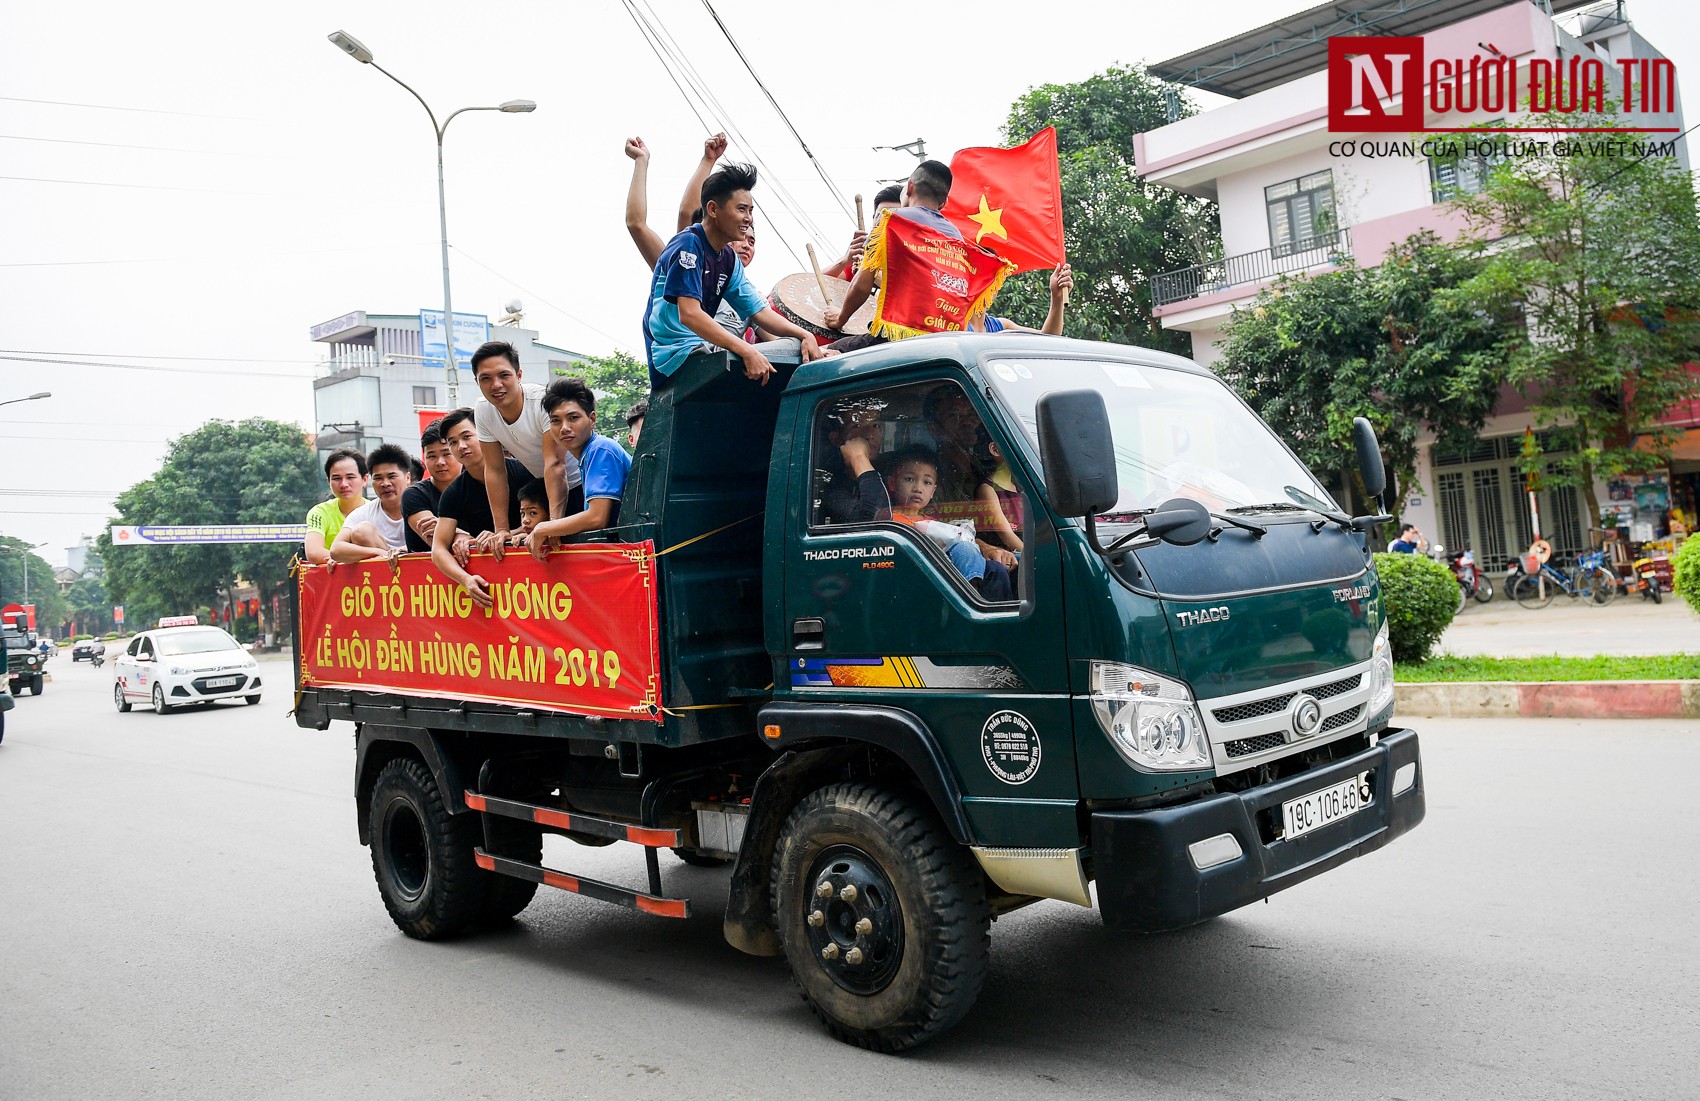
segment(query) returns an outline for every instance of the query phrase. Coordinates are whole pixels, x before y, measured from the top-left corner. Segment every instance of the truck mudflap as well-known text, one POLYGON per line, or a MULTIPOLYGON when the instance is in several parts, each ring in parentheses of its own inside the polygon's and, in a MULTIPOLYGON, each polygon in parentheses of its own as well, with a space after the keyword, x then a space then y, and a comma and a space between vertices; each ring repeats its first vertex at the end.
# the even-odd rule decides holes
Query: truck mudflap
POLYGON ((1157 932, 1186 927, 1269 896, 1380 847, 1418 825, 1425 815, 1425 797, 1417 734, 1409 730, 1389 730, 1371 748, 1297 776, 1236 793, 1224 793, 1181 806, 1147 810, 1099 811, 1090 817, 1098 902, 1105 925, 1118 930, 1157 932), (1284 805, 1350 781, 1365 773, 1371 797, 1367 805, 1289 839, 1285 837, 1284 805))

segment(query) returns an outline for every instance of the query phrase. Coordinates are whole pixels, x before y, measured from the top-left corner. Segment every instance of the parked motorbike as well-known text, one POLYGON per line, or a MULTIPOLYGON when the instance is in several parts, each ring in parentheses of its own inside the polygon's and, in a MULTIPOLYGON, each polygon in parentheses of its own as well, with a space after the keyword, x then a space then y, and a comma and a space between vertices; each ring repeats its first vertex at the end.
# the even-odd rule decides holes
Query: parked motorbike
MULTIPOLYGON (((1456 580, 1458 577, 1458 568, 1455 562, 1456 554, 1452 555, 1447 554, 1445 546, 1437 543, 1430 546, 1426 554, 1433 560, 1445 564, 1453 573, 1456 580)), ((1465 605, 1467 591, 1460 580, 1459 595, 1454 611, 1454 617, 1461 612, 1465 605)))
POLYGON ((1465 594, 1473 597, 1479 603, 1487 603, 1493 599, 1493 588, 1491 583, 1477 566, 1471 551, 1465 550, 1447 553, 1445 557, 1447 563, 1465 594))
POLYGON ((1632 563, 1629 577, 1621 581, 1621 588, 1626 593, 1639 591, 1644 599, 1649 599, 1656 604, 1662 603, 1661 585, 1653 568, 1653 558, 1644 556, 1636 559, 1632 563))

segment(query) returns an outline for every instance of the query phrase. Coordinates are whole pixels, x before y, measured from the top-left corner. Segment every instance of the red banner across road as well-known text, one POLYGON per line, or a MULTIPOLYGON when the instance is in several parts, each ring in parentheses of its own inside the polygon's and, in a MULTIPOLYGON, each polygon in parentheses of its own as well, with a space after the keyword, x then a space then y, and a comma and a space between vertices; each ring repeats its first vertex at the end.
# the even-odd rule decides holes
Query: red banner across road
POLYGON ((420 696, 508 704, 562 712, 661 720, 654 544, 575 545, 556 549, 544 563, 519 550, 498 561, 475 555, 470 569, 488 581, 495 607, 481 610, 461 587, 436 570, 427 554, 404 555, 397 570, 382 562, 299 567, 301 686, 351 688, 420 696))

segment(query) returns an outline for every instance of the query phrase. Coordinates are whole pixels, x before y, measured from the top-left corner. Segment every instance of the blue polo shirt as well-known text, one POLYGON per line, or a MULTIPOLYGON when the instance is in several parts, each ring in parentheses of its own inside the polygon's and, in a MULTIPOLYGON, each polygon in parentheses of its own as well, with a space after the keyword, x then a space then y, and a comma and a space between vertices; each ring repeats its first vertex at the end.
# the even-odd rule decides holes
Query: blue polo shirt
POLYGON ((617 523, 623 492, 631 465, 630 457, 612 438, 600 433, 594 433, 578 459, 584 475, 583 490, 586 504, 599 497, 614 501, 609 521, 610 528, 617 523))
POLYGON ((697 222, 676 235, 662 251, 653 272, 652 291, 644 316, 644 337, 653 388, 673 373, 705 340, 684 325, 676 305, 679 298, 696 298, 711 319, 725 299, 744 321, 768 305, 765 299, 750 282, 730 245, 716 251, 710 248, 704 227, 697 222))

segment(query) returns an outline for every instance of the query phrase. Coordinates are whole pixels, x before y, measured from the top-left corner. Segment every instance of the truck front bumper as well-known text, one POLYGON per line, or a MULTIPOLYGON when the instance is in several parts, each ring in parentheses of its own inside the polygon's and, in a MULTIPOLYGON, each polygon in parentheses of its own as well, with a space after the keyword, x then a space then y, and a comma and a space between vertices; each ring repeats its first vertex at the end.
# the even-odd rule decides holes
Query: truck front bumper
POLYGON ((1388 730, 1370 749, 1297 776, 1237 793, 1225 793, 1173 808, 1094 812, 1091 817, 1092 848, 1099 906, 1104 923, 1112 929, 1153 932, 1182 928, 1262 899, 1382 846, 1418 825, 1425 815, 1424 785, 1417 734, 1409 730, 1388 730), (1281 839, 1283 804, 1362 774, 1369 773, 1372 801, 1360 810, 1291 840, 1281 839), (1191 846, 1229 834, 1238 843, 1239 855, 1209 867, 1231 843, 1216 839, 1201 871, 1191 846), (1395 778, 1404 788, 1394 794, 1395 778))

